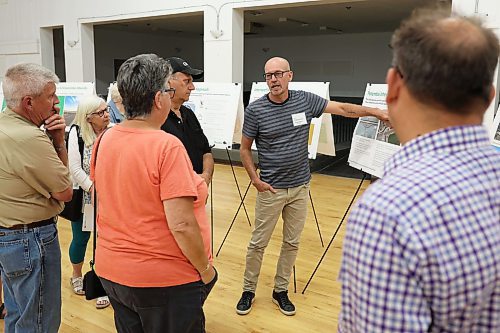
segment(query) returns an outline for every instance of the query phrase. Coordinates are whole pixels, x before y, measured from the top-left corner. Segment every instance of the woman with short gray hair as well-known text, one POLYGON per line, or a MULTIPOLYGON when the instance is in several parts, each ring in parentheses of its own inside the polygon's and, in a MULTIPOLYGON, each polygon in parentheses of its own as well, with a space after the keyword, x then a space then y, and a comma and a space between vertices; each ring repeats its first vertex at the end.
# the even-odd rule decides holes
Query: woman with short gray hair
POLYGON ((115 311, 115 324, 118 332, 205 332, 205 320, 202 307, 217 278, 216 272, 211 263, 210 227, 205 211, 205 202, 207 195, 207 186, 203 179, 193 171, 189 158, 181 142, 173 136, 164 132, 160 128, 167 118, 175 91, 167 83, 172 70, 164 60, 153 54, 134 56, 123 63, 118 73, 117 84, 125 106, 126 119, 103 134, 94 148, 91 171, 97 191, 98 213, 97 226, 99 231, 96 254, 96 269, 115 311))

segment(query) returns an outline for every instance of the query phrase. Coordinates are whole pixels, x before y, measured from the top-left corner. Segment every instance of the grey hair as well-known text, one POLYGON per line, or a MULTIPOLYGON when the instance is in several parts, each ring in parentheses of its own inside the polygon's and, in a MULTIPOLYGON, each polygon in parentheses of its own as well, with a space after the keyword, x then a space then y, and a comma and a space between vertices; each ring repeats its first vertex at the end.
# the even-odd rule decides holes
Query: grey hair
POLYGON ((172 72, 171 66, 163 59, 154 54, 141 54, 128 59, 120 67, 117 78, 117 86, 123 101, 126 117, 130 119, 146 117, 150 115, 156 93, 165 88, 166 83, 170 77, 172 72))
POLYGON ((38 64, 32 63, 21 63, 11 67, 6 71, 2 87, 7 107, 14 109, 18 107, 25 96, 31 96, 35 97, 40 95, 45 87, 49 83, 58 83, 59 79, 55 73, 48 69, 38 64))
POLYGON ((495 70, 499 55, 499 43, 498 39, 493 31, 484 27, 481 21, 474 18, 460 17, 450 17, 450 13, 443 10, 421 9, 416 12, 398 28, 392 38, 393 56, 393 65, 401 74, 410 92, 421 101, 432 104, 436 103, 460 114, 471 112, 470 104, 478 101, 488 103, 495 70))
POLYGON ((117 83, 115 82, 110 86, 109 91, 110 97, 113 102, 117 102, 117 100, 122 100, 121 96, 118 90, 117 83))

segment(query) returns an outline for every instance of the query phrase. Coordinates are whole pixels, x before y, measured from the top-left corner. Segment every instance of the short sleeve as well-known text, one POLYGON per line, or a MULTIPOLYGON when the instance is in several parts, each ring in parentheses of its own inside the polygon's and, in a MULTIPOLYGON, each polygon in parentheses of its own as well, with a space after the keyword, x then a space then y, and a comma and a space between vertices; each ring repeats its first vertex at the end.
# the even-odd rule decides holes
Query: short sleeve
POLYGON ((252 105, 250 105, 245 109, 244 116, 244 120, 243 125, 242 132, 246 137, 251 138, 253 139, 257 137, 258 131, 258 124, 256 115, 252 105))
POLYGON ((54 193, 61 192, 69 188, 71 185, 68 168, 62 162, 59 158, 50 140, 45 134, 41 133, 39 136, 19 146, 17 151, 13 158, 13 168, 18 176, 24 180, 28 185, 47 198, 51 197, 50 193, 54 193))
POLYGON ((328 100, 317 95, 309 92, 304 92, 306 101, 309 106, 311 111, 314 118, 320 117, 323 113, 328 103, 328 100))
POLYGON ((211 153, 211 150, 210 145, 208 139, 204 133, 202 127, 193 111, 189 109, 189 113, 190 111, 192 114, 193 121, 195 122, 198 128, 200 128, 201 133, 200 138, 202 145, 202 154, 211 153))
POLYGON ((160 169, 160 196, 162 201, 180 197, 197 197, 197 190, 194 178, 195 174, 187 152, 180 141, 175 138, 171 138, 177 142, 172 146, 166 149, 161 162, 160 169))

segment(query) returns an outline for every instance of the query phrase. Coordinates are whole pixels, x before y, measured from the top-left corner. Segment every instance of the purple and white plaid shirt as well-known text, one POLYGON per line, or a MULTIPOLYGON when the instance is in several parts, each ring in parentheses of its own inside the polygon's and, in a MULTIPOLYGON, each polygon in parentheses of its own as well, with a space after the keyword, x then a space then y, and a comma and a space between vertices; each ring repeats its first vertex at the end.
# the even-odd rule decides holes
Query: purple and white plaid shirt
POLYGON ((342 283, 342 309, 339 319, 339 332, 406 332, 500 332, 500 153, 492 148, 486 130, 480 126, 461 126, 443 129, 418 137, 407 144, 386 163, 384 177, 369 188, 359 200, 350 215, 343 247, 343 257, 340 275, 342 283))

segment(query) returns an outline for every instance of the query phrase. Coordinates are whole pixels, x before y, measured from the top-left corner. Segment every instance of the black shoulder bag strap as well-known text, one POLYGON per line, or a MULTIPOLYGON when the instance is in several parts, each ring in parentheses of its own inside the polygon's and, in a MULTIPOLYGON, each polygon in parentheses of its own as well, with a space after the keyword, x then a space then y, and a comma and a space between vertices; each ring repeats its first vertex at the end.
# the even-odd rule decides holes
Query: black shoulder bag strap
MULTIPOLYGON (((77 134, 78 143, 82 166, 83 164, 83 156, 84 146, 84 142, 80 134, 80 129, 78 125, 74 124, 72 124, 70 128, 69 133, 71 133, 71 129, 72 131, 73 127, 76 128, 77 134)), ((67 141, 66 139, 66 150, 69 151, 68 146, 69 142, 69 138, 67 141)))
POLYGON ((93 209, 94 215, 93 220, 93 249, 92 260, 90 263, 92 270, 95 263, 95 261, 96 241, 97 237, 97 228, 96 224, 97 216, 97 196, 95 182, 95 171, 98 153, 99 146, 103 136, 107 130, 106 128, 101 135, 100 135, 96 141, 95 153, 94 160, 92 163, 94 167, 94 180, 93 184, 94 204, 93 209))

